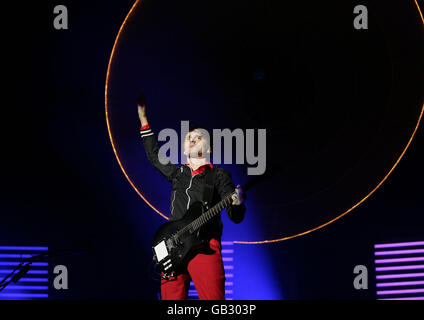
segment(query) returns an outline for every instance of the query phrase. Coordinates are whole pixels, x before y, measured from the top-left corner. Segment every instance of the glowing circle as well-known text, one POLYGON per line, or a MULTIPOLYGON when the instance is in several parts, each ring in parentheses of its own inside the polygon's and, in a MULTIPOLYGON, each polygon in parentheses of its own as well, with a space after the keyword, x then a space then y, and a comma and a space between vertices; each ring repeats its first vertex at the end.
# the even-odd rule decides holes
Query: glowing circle
MULTIPOLYGON (((258 241, 244 241, 234 240, 234 243, 243 244, 259 244, 274 243, 298 237, 320 229, 341 218, 356 208, 370 197, 388 178, 403 157, 410 145, 419 127, 424 111, 424 104, 423 104, 416 124, 411 136, 402 152, 392 167, 378 184, 363 198, 350 208, 332 219, 322 224, 307 230, 303 232, 280 238, 258 241)), ((129 18, 131 17, 137 6, 141 1, 137 0, 133 5, 121 25, 115 40, 110 56, 106 75, 105 92, 105 113, 108 132, 113 150, 119 165, 127 180, 140 197, 157 213, 168 221, 168 217, 154 207, 138 189, 131 180, 122 164, 115 146, 115 142, 112 136, 108 111, 109 107, 108 99, 109 87, 109 83, 111 68, 117 46, 121 35, 129 18)), ((421 10, 416 0, 414 1, 424 27, 424 18, 421 10)))

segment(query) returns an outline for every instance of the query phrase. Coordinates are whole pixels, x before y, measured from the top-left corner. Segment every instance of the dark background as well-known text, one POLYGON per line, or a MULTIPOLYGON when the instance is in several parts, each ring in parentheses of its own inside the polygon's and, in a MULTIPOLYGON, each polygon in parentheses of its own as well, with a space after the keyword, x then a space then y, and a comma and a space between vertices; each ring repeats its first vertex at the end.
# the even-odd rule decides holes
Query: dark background
MULTIPOLYGON (((162 181, 158 175, 141 171, 146 161, 138 135, 138 119, 132 101, 142 87, 151 106, 149 117, 157 129, 175 126, 175 119, 204 121, 195 107, 202 103, 212 110, 207 125, 219 128, 268 128, 268 166, 273 175, 250 193, 257 220, 262 229, 249 238, 251 228, 239 231, 243 240, 255 240, 293 234, 327 220, 360 200, 392 167, 412 133, 423 101, 423 33, 412 1, 406 5, 394 2, 383 8, 370 0, 370 30, 360 36, 351 28, 353 2, 337 5, 330 2, 311 4, 300 18, 301 6, 268 2, 233 2, 225 7, 188 3, 184 6, 164 1, 145 1, 146 9, 135 16, 117 54, 121 59, 113 66, 112 93, 113 118, 122 157, 139 185, 145 188, 161 210, 167 211, 169 192, 160 200, 162 181), (310 213, 318 205, 307 196, 327 189, 330 184, 332 192, 319 200, 323 208, 310 213), (298 206, 290 214, 278 215, 278 208, 294 201, 298 206), (154 189, 148 189, 144 179, 153 180, 154 189), (277 38, 283 36, 287 42, 283 46, 277 38), (232 19, 235 12, 242 18, 232 19), (186 113, 176 118, 185 107, 186 113), (267 207, 272 199, 279 199, 267 207)), ((104 89, 108 61, 117 32, 133 3, 129 0, 117 3, 70 1, 59 3, 23 3, 7 9, 11 16, 3 21, 3 63, 1 225, 0 245, 43 245, 59 249, 91 243, 93 249, 90 254, 54 259, 51 264, 65 264, 70 271, 68 291, 50 291, 52 299, 124 298, 155 299, 158 288, 149 271, 151 256, 150 240, 156 227, 163 222, 129 185, 117 162, 110 143, 105 120, 104 89), (69 12, 69 30, 54 30, 53 9, 56 4, 65 4, 69 12)), ((422 169, 424 137, 421 125, 410 147, 397 167, 380 189, 350 214, 325 228, 302 237, 262 247, 274 272, 269 276, 281 292, 274 297, 290 299, 374 299, 373 274, 373 243, 423 239, 422 169), (353 287, 353 267, 361 263, 370 270, 370 290, 357 291, 353 287)), ((236 245, 241 257, 248 256, 252 246, 236 245)), ((255 270, 248 270, 236 281, 242 282, 255 277, 255 270)), ((235 177, 245 183, 245 167, 235 168, 235 177)))

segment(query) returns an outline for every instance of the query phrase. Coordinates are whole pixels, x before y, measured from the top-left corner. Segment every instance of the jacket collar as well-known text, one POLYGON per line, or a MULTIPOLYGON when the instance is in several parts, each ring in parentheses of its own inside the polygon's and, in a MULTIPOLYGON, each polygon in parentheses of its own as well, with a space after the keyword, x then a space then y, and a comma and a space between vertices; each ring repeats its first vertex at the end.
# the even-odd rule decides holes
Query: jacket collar
MULTIPOLYGON (((192 176, 196 175, 197 174, 205 172, 208 168, 213 169, 213 167, 212 163, 209 163, 209 162, 201 166, 195 170, 192 170, 192 176)), ((190 168, 189 162, 188 161, 184 164, 190 168)))

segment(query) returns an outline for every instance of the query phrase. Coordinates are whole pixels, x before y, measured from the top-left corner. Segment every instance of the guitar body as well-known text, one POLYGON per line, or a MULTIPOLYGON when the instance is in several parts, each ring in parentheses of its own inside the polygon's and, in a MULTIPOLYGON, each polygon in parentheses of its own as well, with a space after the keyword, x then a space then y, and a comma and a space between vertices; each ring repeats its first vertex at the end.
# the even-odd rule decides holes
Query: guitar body
POLYGON ((188 263, 196 254, 199 250, 207 246, 207 242, 206 239, 202 239, 201 229, 196 231, 191 228, 189 228, 183 232, 181 232, 185 227, 190 225, 195 220, 201 216, 204 210, 201 202, 194 202, 185 214, 181 219, 165 223, 158 229, 153 239, 153 249, 155 254, 155 258, 161 270, 165 276, 171 276, 179 273, 186 267, 188 263))

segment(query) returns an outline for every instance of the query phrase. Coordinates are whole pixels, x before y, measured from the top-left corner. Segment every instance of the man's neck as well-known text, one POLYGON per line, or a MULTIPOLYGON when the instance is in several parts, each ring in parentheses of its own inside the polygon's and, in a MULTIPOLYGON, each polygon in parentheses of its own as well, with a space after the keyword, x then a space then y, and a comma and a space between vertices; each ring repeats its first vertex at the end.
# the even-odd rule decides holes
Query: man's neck
POLYGON ((195 170, 202 166, 203 165, 207 164, 206 158, 188 158, 188 163, 190 167, 194 170, 195 170))

